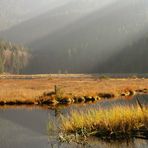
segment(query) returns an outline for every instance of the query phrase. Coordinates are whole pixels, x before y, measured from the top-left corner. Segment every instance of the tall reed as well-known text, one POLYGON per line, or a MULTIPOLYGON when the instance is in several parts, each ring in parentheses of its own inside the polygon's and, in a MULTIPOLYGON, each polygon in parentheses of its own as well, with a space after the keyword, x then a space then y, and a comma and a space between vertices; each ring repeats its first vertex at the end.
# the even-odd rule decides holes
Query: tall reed
POLYGON ((62 122, 61 129, 63 132, 70 133, 77 133, 81 135, 85 134, 86 135, 96 135, 103 138, 117 138, 132 137, 136 136, 137 132, 141 130, 145 130, 147 133, 148 121, 148 109, 144 106, 141 110, 141 107, 137 105, 136 107, 132 106, 133 107, 123 106, 115 106, 109 109, 96 109, 92 108, 87 110, 88 111, 71 111, 71 112, 68 117, 66 116, 67 117, 62 116, 62 122))

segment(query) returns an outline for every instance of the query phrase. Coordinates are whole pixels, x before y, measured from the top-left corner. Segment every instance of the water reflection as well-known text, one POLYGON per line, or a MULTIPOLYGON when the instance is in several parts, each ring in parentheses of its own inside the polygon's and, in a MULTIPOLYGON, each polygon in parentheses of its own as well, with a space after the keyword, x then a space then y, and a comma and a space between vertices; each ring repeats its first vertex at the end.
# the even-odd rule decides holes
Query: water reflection
POLYGON ((140 139, 132 140, 134 141, 118 142, 106 142, 100 141, 96 139, 97 140, 91 139, 88 142, 88 143, 83 144, 79 145, 81 144, 69 143, 71 144, 63 143, 54 143, 50 144, 51 147, 56 148, 70 148, 68 147, 73 148, 147 148, 148 146, 148 141, 140 139))
MULTIPOLYGON (((131 141, 126 141, 122 142, 116 141, 108 143, 108 142, 101 141, 96 138, 92 137, 88 142, 80 145, 73 143, 67 144, 69 143, 60 143, 57 139, 58 131, 56 127, 58 127, 59 123, 59 118, 61 114, 67 115, 71 110, 86 110, 91 107, 100 108, 112 107, 114 105, 137 105, 136 98, 135 96, 133 99, 129 99, 105 100, 97 103, 93 103, 76 105, 75 104, 70 106, 60 106, 56 108, 47 109, 43 108, 37 108, 27 109, 26 107, 22 108, 14 108, 0 109, 0 148, 34 148, 69 148, 69 147, 74 148, 79 148, 83 147, 88 148, 94 147, 92 148, 125 148, 123 147, 132 148, 147 148, 148 146, 148 141, 146 140, 138 139, 134 139, 131 141), (50 122, 55 126, 51 126, 52 131, 48 132, 50 127, 48 126, 50 122)), ((148 105, 148 96, 146 95, 140 95, 139 98, 140 102, 144 105, 148 105)))

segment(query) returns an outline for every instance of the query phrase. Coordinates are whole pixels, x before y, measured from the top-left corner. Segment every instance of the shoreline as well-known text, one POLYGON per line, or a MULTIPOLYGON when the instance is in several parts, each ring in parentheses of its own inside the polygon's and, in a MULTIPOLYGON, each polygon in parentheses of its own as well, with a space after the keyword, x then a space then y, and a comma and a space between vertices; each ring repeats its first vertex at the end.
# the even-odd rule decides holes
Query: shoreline
POLYGON ((45 105, 54 106, 58 104, 63 104, 82 103, 93 102, 105 99, 113 99, 122 98, 129 99, 135 95, 140 93, 141 94, 148 94, 148 79, 144 78, 120 78, 100 77, 91 75, 79 74, 59 74, 61 75, 55 74, 43 75, 0 75, 0 106, 7 105, 45 105))

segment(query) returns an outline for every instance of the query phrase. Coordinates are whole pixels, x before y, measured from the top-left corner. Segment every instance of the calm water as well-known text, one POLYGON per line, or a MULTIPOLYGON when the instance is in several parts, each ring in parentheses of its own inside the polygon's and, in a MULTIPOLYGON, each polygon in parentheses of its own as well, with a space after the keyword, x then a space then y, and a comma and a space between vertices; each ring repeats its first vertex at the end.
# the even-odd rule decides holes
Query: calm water
MULTIPOLYGON (((58 125, 58 121, 60 113, 61 114, 65 114, 65 115, 71 110, 79 109, 84 110, 87 108, 92 107, 103 107, 101 108, 109 107, 116 104, 129 105, 134 105, 136 104, 136 100, 134 97, 133 99, 129 99, 127 100, 123 99, 115 100, 107 100, 99 102, 96 104, 78 105, 74 105, 66 107, 61 107, 55 110, 50 109, 32 108, 33 109, 26 108, 4 109, 0 109, 0 148, 64 148, 73 147, 71 148, 80 147, 84 147, 89 148, 93 147, 100 148, 125 148, 123 147, 132 148, 147 148, 148 146, 148 140, 144 140, 136 139, 132 141, 118 142, 119 141, 115 142, 108 143, 101 141, 96 138, 91 139, 89 140, 87 145, 79 145, 73 144, 59 143, 56 137, 57 137, 57 131, 51 130, 49 133, 47 132, 48 122, 51 121, 55 124, 58 125)), ((148 96, 146 95, 139 96, 141 104, 143 104, 148 105, 148 96)))

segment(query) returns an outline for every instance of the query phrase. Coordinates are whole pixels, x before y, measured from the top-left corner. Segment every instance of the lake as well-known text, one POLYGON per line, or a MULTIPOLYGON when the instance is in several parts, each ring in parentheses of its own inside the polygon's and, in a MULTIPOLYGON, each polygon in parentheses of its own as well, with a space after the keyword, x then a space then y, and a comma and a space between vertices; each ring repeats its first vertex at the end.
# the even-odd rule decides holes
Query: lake
MULTIPOLYGON (((138 139, 133 139, 129 141, 116 141, 108 142, 102 141, 97 138, 92 137, 88 140, 87 144, 82 145, 73 143, 67 144, 69 143, 60 143, 57 139, 58 134, 58 130, 51 128, 50 132, 48 129, 49 122, 51 122, 57 126, 60 122, 59 123, 59 118, 60 114, 62 114, 66 116, 70 111, 71 110, 85 110, 92 107, 107 108, 112 106, 116 104, 117 105, 136 105, 136 97, 133 98, 127 99, 120 99, 104 100, 96 103, 82 104, 77 105, 77 104, 66 106, 60 106, 54 109, 41 107, 10 107, 4 108, 4 107, 0 109, 0 148, 56 148, 65 148, 86 147, 107 148, 121 148, 125 147, 130 148, 147 148, 148 146, 148 140, 138 139)), ((143 105, 148 105, 148 95, 138 95, 138 97, 140 101, 143 105)))

